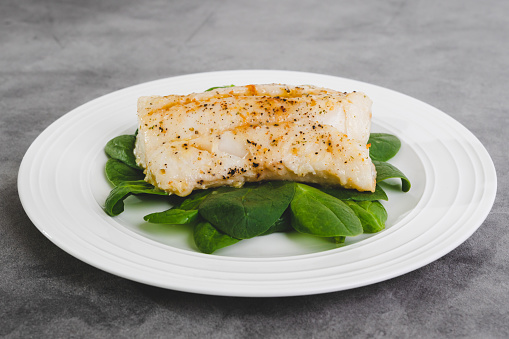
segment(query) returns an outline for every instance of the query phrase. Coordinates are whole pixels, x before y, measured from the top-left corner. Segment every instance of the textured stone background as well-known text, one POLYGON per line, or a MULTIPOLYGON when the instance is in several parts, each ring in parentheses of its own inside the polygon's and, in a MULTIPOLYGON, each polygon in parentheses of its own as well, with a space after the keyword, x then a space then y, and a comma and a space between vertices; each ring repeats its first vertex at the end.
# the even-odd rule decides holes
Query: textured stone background
POLYGON ((272 1, 34 1, 1 0, 0 11, 0 337, 44 337, 198 337, 227 338, 277 337, 436 338, 442 337, 501 338, 509 336, 509 299, 508 162, 507 149, 509 56, 509 1, 482 1, 272 1), (16 188, 18 167, 27 148, 47 126, 75 107, 114 90, 155 79, 197 72, 234 69, 278 69, 314 72, 351 78, 384 86, 423 100, 447 113, 470 129, 488 149, 497 169, 499 190, 493 209, 480 229, 467 241, 442 259, 396 279, 353 290, 314 296, 262 299, 217 297, 189 294, 142 285, 100 271, 70 256, 47 240, 31 223, 20 204, 16 188))

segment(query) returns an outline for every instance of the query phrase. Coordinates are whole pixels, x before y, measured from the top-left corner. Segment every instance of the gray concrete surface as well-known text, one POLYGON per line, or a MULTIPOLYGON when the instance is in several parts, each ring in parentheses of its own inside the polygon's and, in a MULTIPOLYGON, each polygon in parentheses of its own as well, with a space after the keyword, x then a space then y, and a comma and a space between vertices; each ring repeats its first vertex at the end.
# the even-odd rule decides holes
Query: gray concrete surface
POLYGON ((509 301, 508 158, 509 56, 509 1, 482 1, 285 1, 31 1, 1 0, 0 11, 0 336, 7 338, 98 338, 102 337, 119 338, 341 338, 509 338, 509 301), (346 291, 313 296, 262 299, 203 296, 156 288, 125 280, 92 267, 67 254, 44 237, 29 220, 20 203, 16 188, 18 167, 27 148, 46 127, 72 109, 92 99, 121 88, 151 80, 190 73, 233 69, 276 69, 314 72, 351 78, 394 89, 424 101, 444 111, 470 129, 488 149, 498 171, 498 195, 491 212, 476 234, 448 255, 416 271, 382 283, 346 291))

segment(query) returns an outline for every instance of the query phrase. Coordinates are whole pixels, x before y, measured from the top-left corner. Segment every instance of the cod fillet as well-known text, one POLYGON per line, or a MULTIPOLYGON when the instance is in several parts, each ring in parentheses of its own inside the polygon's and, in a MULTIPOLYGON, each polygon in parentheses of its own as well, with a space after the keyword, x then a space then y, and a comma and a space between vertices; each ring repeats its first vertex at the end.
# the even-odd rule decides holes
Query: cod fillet
POLYGON ((375 191, 376 170, 369 156, 368 138, 370 133, 372 101, 364 94, 359 92, 346 93, 308 85, 294 86, 279 84, 264 84, 219 88, 208 92, 185 95, 153 96, 138 98, 138 131, 135 152, 137 162, 144 170, 146 181, 171 194, 186 196, 194 190, 222 186, 240 187, 246 182, 266 180, 288 180, 333 186, 337 185, 362 191, 375 191))

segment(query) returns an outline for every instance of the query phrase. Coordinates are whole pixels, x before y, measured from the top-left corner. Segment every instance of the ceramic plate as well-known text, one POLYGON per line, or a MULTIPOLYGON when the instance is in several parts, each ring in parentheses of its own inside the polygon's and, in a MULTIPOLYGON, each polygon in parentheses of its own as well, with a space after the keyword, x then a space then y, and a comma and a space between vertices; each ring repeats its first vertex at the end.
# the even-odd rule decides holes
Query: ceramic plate
POLYGON ((284 71, 228 71, 181 76, 145 83, 109 94, 82 105, 57 120, 36 139, 27 152, 20 167, 18 185, 21 201, 28 215, 38 229, 60 248, 81 260, 103 270, 128 279, 160 287, 196 293, 232 296, 256 296, 261 297, 303 295, 343 290, 375 283, 410 272, 443 256, 465 241, 482 224, 493 204, 496 191, 496 174, 492 161, 484 147, 467 129, 444 113, 422 102, 391 90, 348 79, 316 74, 284 71), (189 228, 184 226, 163 226, 144 223, 143 215, 170 207, 165 200, 130 197, 126 201, 126 212, 114 218, 107 216, 103 210, 103 204, 111 188, 104 175, 105 154, 103 148, 107 141, 118 135, 134 133, 136 126, 136 100, 141 95, 185 94, 202 91, 210 87, 233 84, 240 85, 274 82, 292 84, 311 84, 343 91, 363 91, 373 99, 373 131, 393 133, 401 139, 402 147, 397 156, 390 161, 409 177, 413 188, 406 194, 395 188, 388 188, 389 202, 383 202, 390 215, 385 230, 377 234, 348 238, 344 246, 339 247, 324 239, 296 234, 274 234, 243 241, 209 255, 197 252, 189 228))

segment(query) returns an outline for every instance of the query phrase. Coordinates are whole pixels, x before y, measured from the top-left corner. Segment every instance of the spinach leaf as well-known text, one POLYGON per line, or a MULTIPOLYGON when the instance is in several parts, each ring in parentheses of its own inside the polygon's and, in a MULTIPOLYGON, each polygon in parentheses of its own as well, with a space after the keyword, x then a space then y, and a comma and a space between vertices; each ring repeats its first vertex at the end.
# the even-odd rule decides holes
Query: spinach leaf
POLYGON ((152 223, 173 224, 192 224, 196 222, 200 219, 198 212, 198 208, 201 203, 213 190, 199 190, 193 192, 177 204, 177 207, 173 207, 165 211, 150 214, 145 216, 144 220, 152 223))
POLYGON ((163 195, 167 195, 167 193, 156 188, 152 185, 142 180, 136 181, 128 181, 122 182, 111 191, 105 202, 105 209, 106 213, 112 216, 118 215, 124 211, 124 200, 129 196, 133 194, 148 194, 163 195))
POLYGON ((334 243, 339 244, 343 244, 345 242, 346 238, 345 236, 338 236, 336 237, 332 237, 331 239, 334 243))
POLYGON ((226 190, 216 190, 206 197, 199 207, 200 215, 221 231, 237 239, 247 239, 264 233, 278 220, 287 208, 293 198, 295 190, 295 184, 292 182, 280 181, 269 182, 259 184, 247 185, 242 188, 226 190))
POLYGON ((212 193, 213 189, 209 189, 207 190, 202 190, 194 191, 182 201, 178 207, 179 209, 184 210, 193 210, 198 209, 200 205, 207 196, 212 193))
POLYGON ((266 231, 262 234, 260 235, 266 235, 278 232, 285 232, 292 231, 293 229, 291 225, 291 216, 290 209, 287 209, 279 219, 266 231))
POLYGON ((389 200, 383 188, 376 184, 375 192, 361 192, 354 189, 348 189, 340 187, 319 187, 320 190, 325 193, 333 196, 341 200, 369 201, 382 200, 389 200))
POLYGON ((401 178, 402 184, 402 191, 407 193, 410 189, 411 185, 409 179, 398 169, 393 165, 386 162, 374 161, 373 162, 376 168, 377 174, 377 183, 391 178, 401 178))
POLYGON ((372 160, 381 161, 387 161, 394 157, 398 152, 401 146, 401 141, 395 136, 390 134, 382 133, 371 133, 368 142, 371 146, 369 150, 370 156, 372 160))
POLYGON ((107 178, 114 186, 118 186, 121 182, 128 181, 132 181, 143 180, 145 176, 140 169, 135 169, 118 160, 113 158, 109 158, 105 166, 105 171, 107 178))
POLYGON ((365 201, 366 202, 357 202, 357 204, 373 215, 379 222, 381 226, 378 230, 374 229, 365 231, 367 233, 371 232, 375 233, 384 229, 385 227, 385 222, 387 221, 388 215, 386 210, 384 206, 378 201, 369 202, 365 201))
POLYGON ((387 219, 387 213, 385 209, 381 203, 377 201, 364 201, 360 202, 348 201, 344 201, 355 213, 361 222, 363 229, 363 233, 375 233, 380 231, 385 228, 385 223, 387 219))
POLYGON ((236 85, 231 84, 233 85, 220 86, 212 87, 204 91, 205 92, 211 91, 215 89, 224 88, 233 87, 236 85))
POLYGON ((363 230, 360 220, 348 205, 342 201, 315 188, 310 186, 298 183, 296 184, 295 195, 290 205, 292 216, 292 227, 299 232, 324 237, 351 236, 362 234, 363 230))
POLYGON ((122 135, 112 139, 106 144, 105 149, 106 154, 113 158, 121 161, 127 165, 131 167, 137 169, 141 169, 136 163, 134 152, 136 137, 133 135, 122 135))
POLYGON ((198 210, 184 210, 176 208, 173 208, 162 212, 152 213, 144 216, 144 220, 152 223, 165 224, 175 224, 173 225, 182 224, 192 224, 197 221, 199 217, 198 210))
POLYGON ((199 222, 194 228, 193 236, 195 244, 202 253, 210 254, 219 249, 228 246, 232 245, 240 241, 240 240, 229 236, 220 232, 208 222, 199 222))

